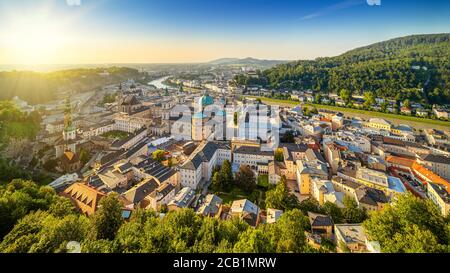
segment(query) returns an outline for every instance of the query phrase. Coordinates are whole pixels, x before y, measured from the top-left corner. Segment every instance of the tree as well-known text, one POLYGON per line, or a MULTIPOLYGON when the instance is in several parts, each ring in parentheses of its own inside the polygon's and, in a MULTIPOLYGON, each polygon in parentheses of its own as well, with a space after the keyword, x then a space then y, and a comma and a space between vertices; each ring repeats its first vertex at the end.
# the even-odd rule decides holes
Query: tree
POLYGON ((315 96, 314 102, 318 104, 320 104, 322 100, 322 97, 320 93, 317 93, 315 96))
POLYGON ((381 211, 373 212, 363 225, 370 240, 379 242, 383 252, 440 252, 448 249, 449 237, 448 227, 445 220, 434 203, 430 200, 422 200, 409 193, 397 197, 393 203, 388 205, 381 211))
POLYGON ((80 160, 82 163, 84 165, 89 162, 90 158, 90 156, 89 152, 82 148, 80 152, 80 160))
POLYGON ((51 159, 47 161, 43 164, 43 167, 46 171, 53 172, 57 165, 57 161, 53 159, 51 159))
POLYGON ((405 99, 403 102, 403 107, 410 109, 411 105, 410 100, 409 99, 405 99))
POLYGON ((101 239, 113 240, 118 230, 123 223, 122 212, 122 205, 118 199, 118 194, 114 193, 104 197, 100 201, 99 208, 93 217, 92 222, 93 230, 92 234, 94 238, 98 240, 101 239))
POLYGON ((165 151, 161 150, 157 150, 152 153, 152 158, 157 161, 161 162, 165 160, 165 151))
POLYGON ((344 100, 345 103, 348 104, 351 102, 352 94, 350 90, 346 89, 342 89, 340 92, 340 96, 342 100, 344 100))
POLYGON ((245 191, 249 193, 250 192, 256 188, 256 182, 255 175, 252 169, 247 165, 241 165, 241 166, 237 174, 236 173, 235 183, 238 187, 245 191))
POLYGON ((279 162, 284 162, 284 158, 283 149, 279 148, 275 150, 274 159, 279 162))
POLYGON ((281 142, 286 143, 295 143, 295 138, 293 133, 294 132, 290 130, 285 133, 281 139, 281 142))
POLYGON ((220 178, 220 173, 216 171, 217 172, 214 172, 211 182, 211 186, 213 190, 217 192, 222 190, 223 189, 222 180, 220 178))
POLYGON ((233 252, 238 253, 271 253, 275 252, 274 246, 270 243, 271 241, 269 235, 265 232, 259 229, 248 229, 239 236, 239 241, 235 244, 233 252))
POLYGON ((321 213, 320 207, 318 202, 316 199, 312 198, 308 198, 308 199, 302 201, 299 205, 299 207, 302 212, 302 213, 306 215, 309 212, 321 213))
POLYGON ((364 92, 364 107, 368 109, 372 107, 375 103, 375 97, 373 93, 369 91, 370 92, 364 92))
POLYGON ((359 208, 357 202, 352 198, 346 195, 344 198, 343 202, 345 207, 343 210, 343 216, 346 222, 349 223, 362 223, 367 217, 365 210, 359 208))
POLYGON ((323 213, 332 217, 334 223, 337 224, 342 223, 344 219, 342 211, 338 206, 333 203, 329 202, 325 202, 321 209, 323 213))
POLYGON ((62 218, 56 217, 48 212, 42 211, 38 211, 29 214, 22 219, 15 225, 13 229, 4 239, 0 245, 0 252, 7 253, 43 253, 66 252, 66 246, 69 241, 76 241, 81 242, 85 237, 88 231, 88 220, 85 216, 72 214, 62 218))
POLYGON ((381 103, 380 108, 381 106, 381 111, 383 112, 387 112, 387 109, 389 105, 387 101, 385 100, 381 103))
POLYGON ((293 209, 299 206, 298 200, 296 196, 290 193, 288 188, 286 185, 286 178, 287 177, 283 176, 274 189, 270 190, 266 192, 266 201, 265 199, 266 209, 270 208, 279 209, 284 211, 293 209))
POLYGON ((104 239, 100 240, 84 240, 81 246, 82 253, 117 253, 118 249, 116 241, 105 240, 104 239))
POLYGON ((0 239, 11 231, 11 230, 17 222, 31 212, 40 210, 45 211, 49 210, 52 204, 60 200, 52 188, 45 186, 40 187, 34 182, 26 180, 17 179, 4 186, 0 185, 0 239))
POLYGON ((396 233, 393 238, 385 243, 383 247, 383 252, 388 253, 431 253, 446 252, 446 246, 439 244, 437 239, 435 235, 429 230, 422 229, 415 225, 406 226, 403 233, 396 233))
POLYGON ((272 235, 272 243, 275 247, 275 251, 279 253, 298 253, 311 252, 310 248, 306 242, 305 230, 309 227, 309 220, 299 209, 295 209, 291 211, 285 212, 275 224, 275 225, 269 227, 273 231, 268 233, 272 235))
POLYGON ((223 163, 220 169, 219 180, 220 178, 220 183, 223 189, 227 190, 231 188, 234 183, 234 180, 232 171, 232 167, 230 162, 227 158, 223 163))

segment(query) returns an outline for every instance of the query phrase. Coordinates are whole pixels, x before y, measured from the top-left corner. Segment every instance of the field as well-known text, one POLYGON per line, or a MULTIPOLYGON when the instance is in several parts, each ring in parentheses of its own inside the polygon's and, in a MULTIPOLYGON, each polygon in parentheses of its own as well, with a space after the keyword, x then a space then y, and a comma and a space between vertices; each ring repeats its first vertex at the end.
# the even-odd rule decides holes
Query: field
MULTIPOLYGON (((446 121, 436 120, 416 117, 384 113, 372 111, 333 106, 313 104, 309 103, 305 105, 311 105, 319 109, 323 109, 337 111, 344 113, 348 117, 354 117, 369 118, 376 117, 383 118, 392 122, 396 124, 404 123, 420 129, 433 128, 447 129, 448 130, 450 126, 450 122, 446 121)), ((263 102, 268 104, 284 106, 293 106, 303 104, 295 101, 274 99, 269 98, 252 96, 246 96, 252 98, 259 98, 263 102)))

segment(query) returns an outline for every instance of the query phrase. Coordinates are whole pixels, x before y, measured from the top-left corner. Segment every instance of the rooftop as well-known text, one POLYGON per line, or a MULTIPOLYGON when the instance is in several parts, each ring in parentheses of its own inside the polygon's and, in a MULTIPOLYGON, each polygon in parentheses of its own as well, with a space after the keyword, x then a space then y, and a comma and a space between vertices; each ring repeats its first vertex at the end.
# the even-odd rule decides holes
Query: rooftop
POLYGON ((332 219, 330 216, 326 215, 319 214, 311 212, 308 212, 308 215, 310 223, 312 227, 333 226, 334 224, 332 219))

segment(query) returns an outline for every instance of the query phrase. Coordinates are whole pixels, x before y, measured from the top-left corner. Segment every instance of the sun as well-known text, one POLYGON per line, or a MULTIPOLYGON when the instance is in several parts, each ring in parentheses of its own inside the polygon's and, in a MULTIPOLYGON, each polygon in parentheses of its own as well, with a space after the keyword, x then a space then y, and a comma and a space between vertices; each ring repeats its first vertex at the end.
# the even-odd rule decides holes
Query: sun
POLYGON ((30 17, 24 16, 13 18, 5 28, 1 38, 11 53, 17 61, 23 64, 45 64, 57 61, 55 60, 56 52, 60 51, 67 42, 67 37, 65 32, 55 19, 51 19, 47 17, 34 15, 30 17))

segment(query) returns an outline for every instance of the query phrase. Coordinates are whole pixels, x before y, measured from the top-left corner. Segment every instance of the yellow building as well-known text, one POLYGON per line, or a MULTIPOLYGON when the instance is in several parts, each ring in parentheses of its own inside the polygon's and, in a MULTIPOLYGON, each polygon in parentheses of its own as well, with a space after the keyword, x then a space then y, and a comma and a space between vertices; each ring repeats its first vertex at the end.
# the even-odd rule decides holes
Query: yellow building
POLYGON ((383 119, 379 118, 371 118, 371 119, 363 125, 366 127, 381 130, 391 131, 392 125, 391 123, 383 119))

